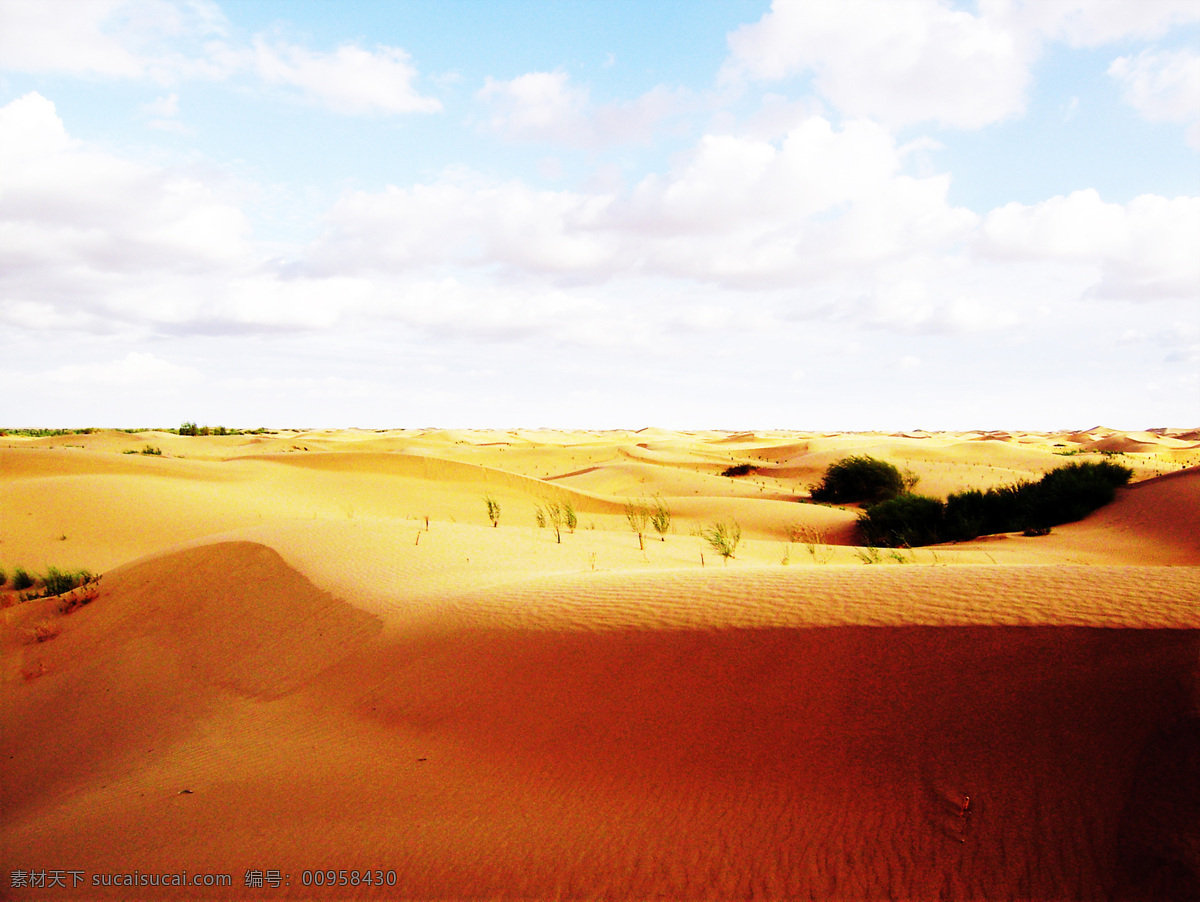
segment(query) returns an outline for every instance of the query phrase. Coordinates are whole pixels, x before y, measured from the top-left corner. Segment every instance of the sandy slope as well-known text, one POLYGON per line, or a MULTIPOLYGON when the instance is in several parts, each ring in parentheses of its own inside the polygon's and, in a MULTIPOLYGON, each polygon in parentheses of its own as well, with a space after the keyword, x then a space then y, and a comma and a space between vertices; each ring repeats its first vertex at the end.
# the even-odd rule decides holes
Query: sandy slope
POLYGON ((866 435, 493 432, 317 433, 195 438, 114 433, 9 442, 0 452, 0 564, 105 569, 99 599, 67 616, 49 599, 4 608, 0 804, 4 890, 18 899, 53 893, 8 887, 11 870, 228 872, 230 888, 88 888, 62 898, 310 898, 327 895, 434 898, 1170 898, 1200 891, 1200 696, 1200 474, 1195 440, 1157 431, 1128 436, 1097 428, 1068 435, 866 435), (1062 461, 1054 454, 1100 442, 1123 448, 1142 478, 1107 509, 1040 539, 1008 536, 922 550, 865 567, 851 546, 854 511, 798 503, 828 461, 859 451, 885 456, 946 490, 1041 473, 1062 461), (640 544, 623 516, 626 501, 658 496, 676 513, 673 531, 640 544), (395 886, 317 891, 302 880, 314 868, 394 869, 395 886), (727 566, 692 532, 715 518, 734 516, 748 537, 727 566), (560 541, 533 522, 535 504, 573 502, 581 524, 560 541), (278 869, 291 885, 249 891, 245 871, 278 869), (811 550, 791 535, 799 525, 825 532, 811 550), (484 494, 502 502, 501 527, 486 523, 484 494), (748 477, 719 476, 732 461, 759 467, 748 477), (163 458, 121 454, 150 442, 162 446, 163 458), (30 641, 38 623, 59 630, 49 642, 30 641))

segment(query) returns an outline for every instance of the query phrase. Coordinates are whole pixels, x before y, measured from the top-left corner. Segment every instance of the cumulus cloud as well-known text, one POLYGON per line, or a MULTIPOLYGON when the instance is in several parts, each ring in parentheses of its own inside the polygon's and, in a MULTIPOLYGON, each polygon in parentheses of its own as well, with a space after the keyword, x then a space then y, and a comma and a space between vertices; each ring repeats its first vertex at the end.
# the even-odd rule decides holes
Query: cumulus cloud
MULTIPOLYGON (((300 96, 334 111, 347 114, 398 114, 441 111, 441 101, 421 95, 414 83, 418 75, 406 51, 382 45, 370 50, 348 43, 327 54, 259 35, 250 46, 230 41, 226 18, 211 0, 56 0, 8 0, 0 5, 0 66, 8 70, 151 80, 166 85, 190 78, 222 80, 252 72, 268 85, 295 90, 300 96)), ((178 131, 172 112, 153 114, 152 127, 178 131)))
POLYGON ((1034 316, 1031 297, 1050 305, 1091 296, 1146 301, 1194 299, 1200 290, 1200 199, 1145 196, 1123 205, 1105 203, 1091 190, 1030 205, 1009 204, 982 217, 949 203, 947 175, 912 176, 908 160, 925 141, 899 145, 884 126, 864 119, 835 126, 820 116, 803 119, 778 141, 747 135, 706 135, 668 169, 645 177, 628 192, 547 191, 516 180, 499 182, 458 169, 426 184, 345 193, 330 209, 320 239, 286 250, 284 265, 253 241, 239 198, 223 195, 187 172, 130 162, 71 138, 51 102, 34 92, 0 109, 0 241, 6 250, 0 285, 0 320, 22 327, 218 335, 366 327, 372 324, 481 341, 538 338, 583 345, 628 346, 680 332, 772 331, 781 324, 825 319, 869 328, 931 333, 970 332, 1016 325, 1034 316))
POLYGON ((441 111, 443 105, 435 98, 421 96, 413 83, 418 74, 407 53, 399 48, 380 46, 371 51, 352 44, 344 44, 331 53, 321 53, 281 42, 271 43, 261 37, 254 40, 255 65, 260 76, 269 84, 298 88, 302 95, 335 112, 351 114, 394 114, 441 111))
MULTIPOLYGON (((32 92, 0 109, 0 241, 5 247, 3 314, 29 324, 83 314, 93 304, 122 304, 121 297, 137 297, 139 283, 172 274, 229 273, 247 265, 250 260, 245 240, 248 229, 243 213, 199 181, 182 173, 147 167, 90 148, 70 138, 51 101, 32 92)), ((171 309, 178 301, 170 294, 154 302, 157 309, 171 309)))
POLYGON ((1095 266, 1096 278, 1090 293, 1095 297, 1146 300, 1173 298, 1200 300, 1200 218, 1200 198, 1183 197, 1170 199, 1147 194, 1122 205, 1103 202, 1096 191, 1087 189, 1032 205, 1012 203, 989 212, 980 232, 979 247, 983 255, 1010 260, 1050 260, 1095 266))
POLYGON ((149 78, 165 83, 184 77, 224 77, 237 67, 236 56, 223 40, 228 24, 218 7, 208 0, 178 3, 167 0, 60 0, 51 4, 34 0, 8 0, 0 6, 0 63, 5 69, 36 73, 60 73, 121 78, 149 78))
POLYGON ((868 116, 895 127, 932 120, 951 127, 976 128, 1021 112, 1029 81, 1030 46, 988 19, 932 0, 897 0, 887 3, 855 0, 839 3, 777 0, 760 21, 729 34, 732 55, 723 72, 725 79, 743 77, 773 81, 801 73, 812 73, 818 92, 849 116, 868 116))
POLYGON ((1192 147, 1200 151, 1200 55, 1189 50, 1173 51, 1146 50, 1135 57, 1120 57, 1111 64, 1108 73, 1124 85, 1124 99, 1149 121, 1182 123, 1190 126, 1187 132, 1187 142, 1192 147))
POLYGON ((972 212, 947 205, 948 179, 942 175, 919 179, 901 173, 902 153, 886 130, 872 122, 850 122, 839 132, 826 120, 814 116, 777 143, 733 136, 706 135, 670 172, 646 176, 628 196, 535 190, 520 182, 493 183, 465 176, 450 176, 432 184, 348 194, 331 210, 328 233, 310 250, 309 259, 316 272, 357 271, 402 272, 418 266, 455 265, 483 268, 496 266, 560 280, 606 281, 620 274, 681 277, 740 287, 790 286, 796 278, 817 279, 846 265, 862 265, 937 247, 961 239, 977 220, 972 212))
POLYGON ((592 103, 588 90, 570 83, 568 73, 558 70, 553 72, 530 72, 504 82, 488 77, 476 97, 488 106, 486 125, 491 131, 513 141, 561 144, 566 146, 592 148, 630 142, 648 142, 661 122, 686 108, 689 102, 687 92, 659 86, 629 102, 597 105, 592 103))
POLYGON ((984 0, 980 6, 985 15, 1005 24, 1014 30, 1050 40, 1062 41, 1072 47, 1095 47, 1128 38, 1153 39, 1161 36, 1175 26, 1200 20, 1200 8, 1191 0, 1107 0, 1101 3, 1090 0, 1026 0, 1020 3, 1009 0, 984 0))
POLYGON ((810 74, 817 92, 848 116, 868 116, 896 128, 929 120, 948 127, 974 129, 1023 113, 1032 77, 1031 67, 1048 41, 1091 47, 1127 38, 1157 37, 1176 25, 1200 19, 1200 8, 1191 0, 1145 0, 1096 3, 1083 0, 1039 0, 1035 2, 983 0, 974 14, 939 0, 893 0, 887 4, 863 0, 829 3, 818 0, 776 0, 759 22, 741 27, 728 36, 731 54, 721 73, 726 82, 747 78, 769 81, 810 74))

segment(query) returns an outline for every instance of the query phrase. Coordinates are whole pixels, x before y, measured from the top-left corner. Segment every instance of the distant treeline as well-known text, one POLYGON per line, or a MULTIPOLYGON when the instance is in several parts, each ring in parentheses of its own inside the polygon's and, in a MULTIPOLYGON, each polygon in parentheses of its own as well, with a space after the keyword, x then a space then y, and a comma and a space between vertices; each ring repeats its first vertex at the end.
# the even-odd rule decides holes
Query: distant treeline
POLYGON ((904 494, 869 506, 860 517, 859 525, 866 545, 881 547, 914 547, 950 541, 966 541, 982 535, 1020 531, 1043 533, 1053 526, 1079 520, 1113 500, 1116 488, 1126 484, 1132 476, 1131 468, 1106 460, 1098 462, 1073 463, 1047 473, 1037 482, 1024 482, 983 491, 973 490, 951 494, 945 501, 913 494, 904 494))
POLYGON ((260 434, 275 434, 275 430, 260 427, 252 430, 229 428, 222 426, 199 426, 192 422, 184 422, 178 429, 171 427, 159 427, 119 428, 109 429, 98 427, 48 429, 44 428, 16 428, 0 427, 0 436, 18 436, 39 438, 75 435, 88 435, 103 431, 110 431, 137 434, 147 432, 162 432, 190 436, 260 434))
MULTIPOLYGON (((6 428, 0 428, 0 436, 8 435, 30 437, 52 437, 72 435, 86 435, 104 430, 98 427, 51 429, 39 428, 6 428)), ((115 431, 120 431, 132 434, 147 430, 137 429, 120 429, 115 431)))

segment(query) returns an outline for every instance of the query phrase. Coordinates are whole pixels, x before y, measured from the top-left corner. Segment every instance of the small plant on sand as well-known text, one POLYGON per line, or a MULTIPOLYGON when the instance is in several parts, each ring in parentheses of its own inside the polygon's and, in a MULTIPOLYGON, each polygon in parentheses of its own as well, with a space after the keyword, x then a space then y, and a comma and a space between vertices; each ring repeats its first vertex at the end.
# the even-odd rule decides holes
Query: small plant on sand
POLYGON ((13 575, 13 588, 18 591, 24 590, 33 586, 34 580, 32 576, 22 567, 15 567, 13 575))
POLYGON ((45 619, 35 623, 26 631, 27 641, 30 643, 42 643, 54 638, 61 632, 61 628, 60 624, 53 620, 45 619))
POLYGON ((140 452, 142 455, 153 456, 161 456, 161 449, 147 444, 140 452))
POLYGON ((644 551, 644 534, 651 515, 650 509, 644 503, 631 501, 627 502, 624 509, 626 518, 632 531, 637 535, 639 542, 639 549, 644 551))
POLYGON ((825 530, 814 526, 802 525, 795 525, 790 531, 791 540, 803 543, 814 562, 822 564, 827 563, 832 556, 833 550, 828 544, 825 530))
POLYGON ((713 549, 723 557, 726 563, 734 556, 741 539, 741 532, 740 525, 734 520, 727 521, 717 521, 707 528, 701 531, 701 535, 713 549))
POLYGON ((563 518, 564 524, 570 533, 574 534, 578 524, 578 518, 572 502, 569 498, 562 502, 563 518))
POLYGON ((489 495, 485 497, 485 501, 488 517, 493 527, 498 527, 501 510, 499 502, 493 497, 489 495))
POLYGON ((545 528, 547 524, 547 520, 546 513, 540 505, 536 505, 535 508, 535 518, 538 528, 545 528))
POLYGON ((7 575, 3 568, 0 568, 0 587, 4 586, 7 582, 7 575))
POLYGON ((566 507, 561 503, 557 501, 548 501, 545 508, 546 514, 546 518, 554 530, 557 543, 561 544, 561 530, 566 520, 566 507))
POLYGON ((881 553, 878 548, 871 546, 867 546, 863 548, 856 549, 855 553, 862 563, 867 564, 876 564, 881 563, 882 559, 881 553))
POLYGON ((670 509, 657 493, 654 497, 653 505, 649 512, 649 522, 660 536, 661 541, 665 541, 665 536, 670 528, 672 517, 670 509))

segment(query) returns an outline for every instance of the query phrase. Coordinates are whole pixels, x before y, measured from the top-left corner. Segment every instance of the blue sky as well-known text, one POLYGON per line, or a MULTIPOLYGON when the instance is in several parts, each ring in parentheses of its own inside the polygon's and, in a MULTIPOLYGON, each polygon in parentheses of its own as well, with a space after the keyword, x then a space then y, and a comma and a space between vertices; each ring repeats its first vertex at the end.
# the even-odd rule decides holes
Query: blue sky
POLYGON ((249 426, 915 429, 1147 427, 1200 424, 1200 6, 1193 2, 979 2, 395 3, 0 0, 0 425, 173 425, 183 420, 249 426))

